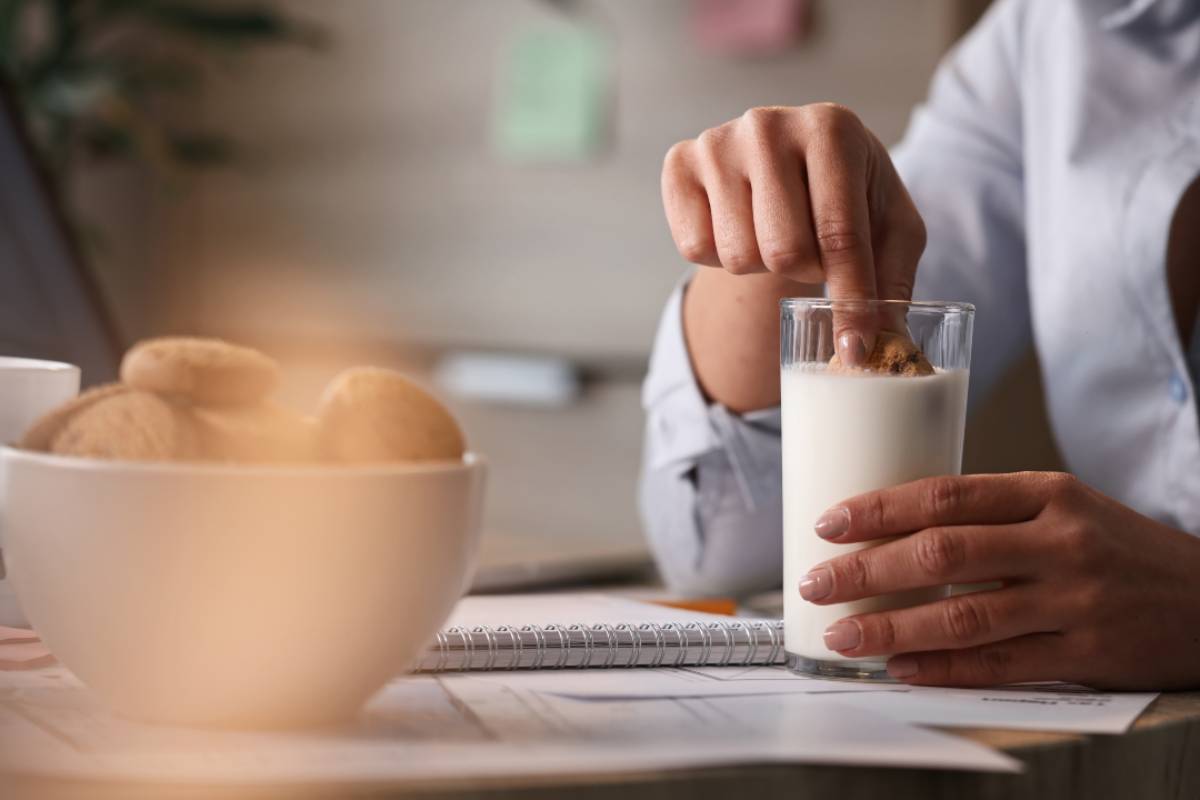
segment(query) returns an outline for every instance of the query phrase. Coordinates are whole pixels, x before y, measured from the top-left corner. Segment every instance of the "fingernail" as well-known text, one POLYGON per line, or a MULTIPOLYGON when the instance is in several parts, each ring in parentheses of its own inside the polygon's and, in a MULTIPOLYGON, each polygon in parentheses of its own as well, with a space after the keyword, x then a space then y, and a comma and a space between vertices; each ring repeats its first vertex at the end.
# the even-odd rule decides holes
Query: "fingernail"
POLYGON ((817 520, 814 525, 814 529, 818 536, 825 539, 833 539, 839 537, 848 530, 850 519, 849 509, 843 507, 837 507, 825 511, 817 520))
POLYGON ((842 620, 828 627, 823 634, 825 646, 829 649, 835 651, 851 650, 859 646, 861 642, 861 630, 857 622, 849 620, 842 620))
POLYGON ((890 676, 897 679, 904 679, 914 676, 918 670, 918 664, 915 658, 907 656, 899 656, 891 659, 887 662, 887 671, 890 676))
POLYGON ((838 338, 838 350, 843 363, 849 366, 861 366, 867 362, 867 352, 864 341, 857 333, 850 331, 842 333, 838 338))
POLYGON ((824 568, 811 571, 802 578, 799 585, 799 591, 802 598, 809 601, 814 601, 822 599, 830 594, 832 587, 832 581, 830 572, 824 568))

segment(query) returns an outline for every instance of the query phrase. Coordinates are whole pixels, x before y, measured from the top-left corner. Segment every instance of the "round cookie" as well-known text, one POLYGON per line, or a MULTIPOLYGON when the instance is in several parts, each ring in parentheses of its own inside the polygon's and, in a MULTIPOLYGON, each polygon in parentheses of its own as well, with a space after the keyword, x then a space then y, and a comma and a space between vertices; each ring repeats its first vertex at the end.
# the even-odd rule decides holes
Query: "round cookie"
MULTIPOLYGON (((902 376, 926 376, 934 374, 934 369, 924 354, 909 337, 888 331, 879 331, 865 367, 865 371, 902 376)), ((834 371, 859 371, 843 367, 839 356, 834 355, 829 362, 829 370, 834 371)))
POLYGON ((207 460, 237 462, 280 462, 313 461, 317 459, 317 437, 315 420, 273 403, 265 402, 251 406, 219 408, 195 407, 192 412, 198 430, 200 456, 207 460))
POLYGON ((39 417, 25 432, 16 445, 22 449, 45 452, 50 450, 52 440, 71 417, 100 400, 114 395, 130 391, 128 387, 120 383, 113 383, 93 387, 39 417))
POLYGON ((120 372, 122 380, 134 389, 184 397, 195 404, 219 406, 255 404, 265 398, 278 385, 280 369, 277 363, 258 351, 216 339, 181 337, 166 337, 139 342, 124 355, 120 372))
POLYGON ((322 395, 318 408, 319 441, 322 455, 328 459, 344 462, 371 462, 460 459, 466 447, 462 431, 448 410, 433 396, 399 373, 381 368, 357 367, 345 371, 333 379, 322 395))
POLYGON ((189 460, 197 457, 197 431, 188 409, 177 406, 164 397, 149 392, 125 391, 112 393, 98 399, 70 416, 51 438, 48 451, 55 454, 97 458, 143 461, 189 460))

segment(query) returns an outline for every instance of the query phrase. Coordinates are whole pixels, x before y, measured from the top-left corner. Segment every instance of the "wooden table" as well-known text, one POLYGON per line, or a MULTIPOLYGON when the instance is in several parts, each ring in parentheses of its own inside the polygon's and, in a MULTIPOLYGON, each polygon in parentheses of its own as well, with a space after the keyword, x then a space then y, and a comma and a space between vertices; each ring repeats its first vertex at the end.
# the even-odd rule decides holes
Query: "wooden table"
POLYGON ((163 785, 124 785, 0 778, 0 796, 6 800, 53 800, 82 797, 110 800, 242 798, 395 797, 466 798, 546 798, 570 796, 572 800, 666 798, 769 798, 854 800, 883 797, 893 800, 999 800, 1006 798, 1060 800, 1117 798, 1191 800, 1200 799, 1200 692, 1165 694, 1152 705, 1129 733, 1119 736, 1093 736, 989 730, 950 731, 1011 753, 1027 765, 1021 775, 882 768, 770 765, 676 771, 668 773, 579 776, 569 779, 382 785, 307 788, 245 788, 163 785))

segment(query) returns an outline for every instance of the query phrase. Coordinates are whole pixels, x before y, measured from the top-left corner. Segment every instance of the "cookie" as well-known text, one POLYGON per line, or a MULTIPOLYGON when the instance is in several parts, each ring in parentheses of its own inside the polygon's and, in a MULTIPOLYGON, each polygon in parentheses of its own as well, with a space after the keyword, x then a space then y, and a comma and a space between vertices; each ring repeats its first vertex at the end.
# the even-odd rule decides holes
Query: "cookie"
POLYGON ((374 462, 460 459, 466 446, 461 429, 449 411, 433 396, 399 373, 381 368, 356 367, 339 374, 324 391, 318 407, 318 434, 321 453, 324 458, 342 462, 374 462))
MULTIPOLYGON (((864 371, 902 376, 926 376, 934 374, 934 369, 924 354, 911 339, 906 336, 887 331, 879 331, 876 336, 875 344, 868 358, 864 371)), ((829 363, 829 370, 834 371, 849 371, 842 364, 839 356, 834 355, 829 363)))
POLYGON ((317 459, 316 421, 271 402, 264 402, 251 406, 217 408, 196 406, 191 410, 198 429, 200 457, 206 460, 251 463, 313 461, 317 459))
POLYGON ((118 383, 97 386, 87 390, 63 404, 51 410, 36 420, 26 431, 16 445, 22 449, 45 452, 49 450, 53 439, 71 417, 100 400, 111 396, 129 391, 128 386, 118 383))
POLYGON ((97 458, 144 461, 190 460, 198 456, 198 436, 189 409, 177 405, 162 396, 147 392, 128 390, 112 392, 75 411, 50 438, 48 451, 55 454, 97 458))
POLYGON ((280 371, 277 363, 259 351, 215 339, 180 337, 166 337, 139 342, 124 355, 120 372, 123 381, 134 389, 182 397, 197 405, 225 406, 254 404, 268 396, 278 384, 280 371))

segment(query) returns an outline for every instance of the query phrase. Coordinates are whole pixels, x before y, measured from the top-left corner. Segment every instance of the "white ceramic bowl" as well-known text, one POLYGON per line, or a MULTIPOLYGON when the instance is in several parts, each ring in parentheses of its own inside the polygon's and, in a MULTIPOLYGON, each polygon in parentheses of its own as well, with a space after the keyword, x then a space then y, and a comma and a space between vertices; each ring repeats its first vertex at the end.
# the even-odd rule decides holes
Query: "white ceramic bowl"
POLYGON ((403 670, 433 637, 469 583, 478 545, 485 465, 477 455, 450 464, 361 466, 249 466, 135 463, 62 457, 3 448, 6 556, 9 572, 30 621, 61 661, 116 710, 139 719, 194 725, 273 726, 321 723, 347 717, 392 676, 403 670))

